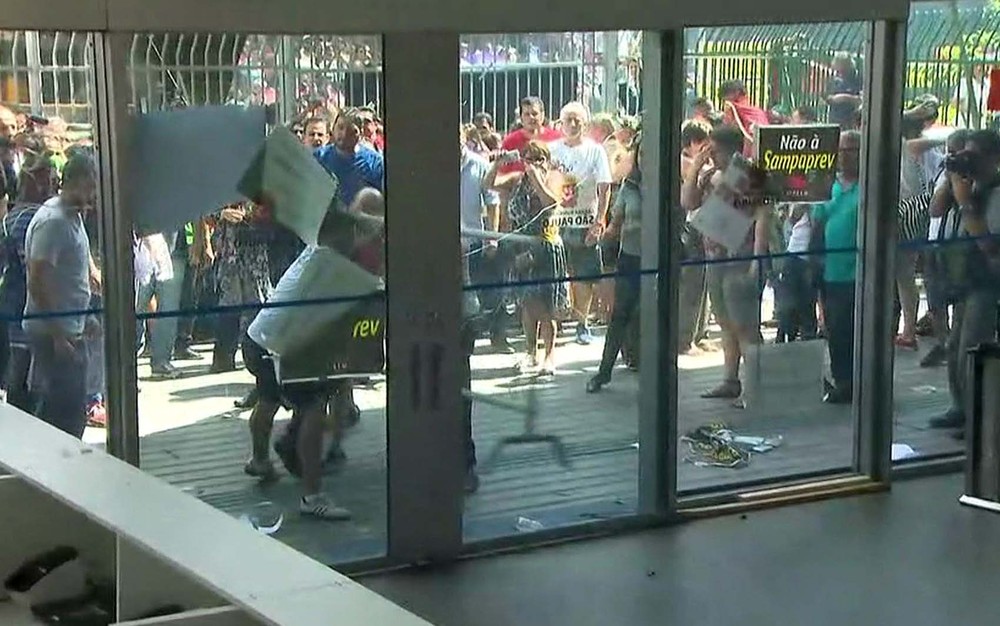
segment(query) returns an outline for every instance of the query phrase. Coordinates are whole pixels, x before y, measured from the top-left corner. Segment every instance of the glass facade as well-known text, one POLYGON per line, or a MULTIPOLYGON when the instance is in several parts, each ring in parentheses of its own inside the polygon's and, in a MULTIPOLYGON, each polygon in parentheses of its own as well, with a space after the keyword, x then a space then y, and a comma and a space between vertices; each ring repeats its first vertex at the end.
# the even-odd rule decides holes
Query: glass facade
POLYGON ((19 279, 35 302, 7 301, 6 399, 326 563, 410 563, 452 559, 464 552, 670 519, 679 512, 835 478, 885 483, 890 460, 912 462, 961 453, 956 420, 929 422, 961 407, 961 345, 995 335, 995 297, 958 298, 943 272, 960 250, 983 251, 965 239, 944 245, 931 206, 952 128, 992 127, 985 78, 996 62, 992 43, 960 45, 928 24, 992 25, 993 8, 948 9, 931 3, 885 13, 790 12, 787 23, 715 27, 695 18, 615 32, 578 19, 515 35, 440 26, 418 42, 412 33, 326 35, 283 14, 267 33, 248 15, 221 29, 216 14, 191 27, 158 4, 147 19, 125 12, 115 27, 45 32, 23 29, 39 16, 2 18, 0 36, 0 95, 6 199, 4 297, 19 279), (20 211, 55 197, 66 200, 51 217, 73 258, 53 258, 20 211))

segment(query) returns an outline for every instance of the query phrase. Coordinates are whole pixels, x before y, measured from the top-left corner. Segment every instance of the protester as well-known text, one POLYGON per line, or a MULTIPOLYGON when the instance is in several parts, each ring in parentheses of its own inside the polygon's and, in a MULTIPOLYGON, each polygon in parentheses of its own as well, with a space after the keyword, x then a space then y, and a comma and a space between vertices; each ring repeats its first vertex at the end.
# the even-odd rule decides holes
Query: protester
POLYGON ((862 99, 861 94, 863 86, 861 74, 851 56, 847 53, 838 53, 833 57, 832 68, 834 73, 827 84, 825 94, 825 100, 828 106, 828 119, 830 123, 839 125, 843 129, 853 129, 858 127, 858 114, 861 109, 862 99))
POLYGON ((514 255, 514 268, 518 282, 525 283, 517 288, 525 338, 526 356, 519 366, 522 371, 538 367, 537 344, 540 333, 544 346, 544 358, 538 375, 553 375, 555 371, 554 353, 557 315, 569 307, 568 289, 564 281, 567 271, 566 252, 562 242, 554 213, 562 199, 564 179, 554 168, 548 146, 541 141, 532 140, 524 150, 520 171, 498 177, 499 171, 509 164, 503 159, 497 159, 486 176, 484 186, 504 190, 508 197, 509 224, 512 232, 531 237, 530 242, 519 244, 514 255))
MULTIPOLYGON (((502 151, 516 151, 523 154, 527 149, 531 141, 536 140, 547 143, 562 138, 562 133, 546 125, 546 116, 544 104, 539 97, 530 96, 521 100, 519 111, 519 125, 508 134, 504 139, 501 147, 502 151)), ((500 173, 505 174, 524 171, 524 165, 522 160, 514 160, 506 163, 500 173)))
POLYGON ((823 229, 826 249, 845 250, 838 252, 829 252, 825 254, 823 294, 826 330, 832 380, 824 380, 824 402, 835 404, 850 404, 853 400, 856 271, 857 255, 854 251, 857 245, 861 135, 856 131, 845 131, 841 134, 837 161, 838 178, 833 187, 831 200, 815 207, 812 212, 813 228, 823 229))
POLYGON ((615 306, 606 337, 598 373, 588 381, 586 389, 588 393, 598 392, 611 381, 612 370, 620 351, 634 356, 638 350, 638 325, 640 286, 642 223, 642 198, 641 187, 642 177, 639 160, 640 141, 636 141, 633 147, 633 167, 617 195, 609 227, 604 234, 605 238, 617 238, 620 242, 617 272, 614 282, 615 296, 615 306))
POLYGON ((763 281, 763 263, 748 259, 767 255, 769 251, 770 210, 764 206, 758 194, 762 192, 759 173, 739 160, 743 144, 743 133, 738 127, 722 126, 712 130, 709 148, 703 150, 696 156, 692 168, 703 175, 685 180, 681 193, 682 206, 689 212, 697 210, 714 195, 717 201, 734 202, 734 207, 751 218, 744 242, 733 251, 702 233, 705 245, 705 257, 709 262, 705 272, 712 308, 722 330, 722 343, 724 355, 724 378, 721 384, 703 393, 701 397, 738 400, 744 394, 739 374, 742 358, 749 348, 760 341, 760 299, 763 281), (704 171, 710 159, 714 166, 704 171), (740 260, 726 261, 729 257, 740 260))
POLYGON ((745 84, 738 80, 732 80, 723 84, 720 90, 720 96, 723 101, 723 122, 728 125, 737 127, 743 135, 743 147, 742 152, 745 157, 750 158, 754 157, 755 130, 758 126, 767 125, 771 122, 767 112, 751 103, 747 94, 745 84))
POLYGON ((85 333, 97 333, 93 318, 86 314, 91 302, 91 286, 100 280, 92 261, 89 241, 83 225, 82 215, 96 204, 97 172, 94 160, 81 153, 70 159, 64 168, 62 191, 39 209, 28 227, 26 235, 27 294, 23 326, 31 344, 39 404, 36 414, 42 420, 78 438, 82 436, 86 425, 87 373, 88 364, 83 343, 85 333), (36 318, 35 314, 68 313, 80 313, 60 316, 36 318))
POLYGON ((567 179, 566 196, 561 199, 561 211, 566 216, 560 218, 561 234, 564 243, 571 277, 582 279, 572 282, 572 302, 574 315, 577 319, 576 342, 586 346, 594 341, 588 320, 594 295, 594 279, 602 274, 603 270, 599 241, 604 231, 610 199, 611 174, 608 156, 603 147, 584 134, 590 121, 589 111, 579 102, 566 104, 560 115, 564 137, 549 144, 554 165, 565 174, 567 179))
MULTIPOLYGON (((692 214, 680 207, 683 226, 677 243, 681 246, 683 265, 681 269, 679 304, 679 353, 699 355, 701 351, 697 344, 705 337, 709 314, 707 288, 705 280, 704 245, 700 235, 690 224, 692 214)), ((682 183, 692 177, 697 178, 707 172, 711 167, 707 162, 701 172, 694 167, 694 158, 709 147, 709 136, 712 130, 710 125, 702 121, 690 120, 681 127, 681 140, 680 179, 682 183)))
MULTIPOLYGON (((276 447, 283 463, 290 472, 301 479, 303 494, 298 505, 301 515, 332 521, 351 519, 351 512, 337 505, 328 495, 322 492, 323 456, 322 448, 326 426, 327 406, 332 395, 340 392, 338 382, 322 377, 323 372, 318 372, 315 380, 305 382, 283 383, 279 381, 273 357, 262 347, 260 338, 247 335, 243 342, 243 353, 248 369, 255 377, 258 399, 251 414, 249 423, 252 443, 252 456, 243 469, 246 473, 263 481, 274 480, 277 476, 270 454, 269 446, 274 417, 280 405, 287 402, 293 412, 294 433, 285 433, 285 438, 295 438, 290 443, 290 448, 276 447)), ((350 233, 345 233, 336 211, 328 213, 320 232, 320 245, 350 256, 360 241, 350 233)), ((367 192, 358 195, 358 203, 348 209, 348 213, 360 211, 358 204, 369 201, 369 193, 377 194, 376 204, 382 202, 380 192, 367 192)), ((296 280, 286 275, 282 280, 296 280)))

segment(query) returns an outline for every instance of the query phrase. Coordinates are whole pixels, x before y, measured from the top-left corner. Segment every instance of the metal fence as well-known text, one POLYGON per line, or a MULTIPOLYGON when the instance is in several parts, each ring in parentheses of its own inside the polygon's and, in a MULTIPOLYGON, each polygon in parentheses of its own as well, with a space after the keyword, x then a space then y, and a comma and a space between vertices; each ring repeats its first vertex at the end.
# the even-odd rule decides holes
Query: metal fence
MULTIPOLYGON (((868 29, 865 23, 760 25, 696 29, 686 47, 688 102, 699 96, 716 100, 720 86, 728 80, 742 80, 746 84, 749 98, 758 106, 788 111, 798 106, 808 105, 825 115, 824 97, 832 74, 831 61, 836 53, 848 54, 863 68, 868 29)), ((1000 66, 1000 11, 992 5, 973 7, 941 3, 914 5, 908 25, 905 98, 908 103, 922 94, 933 94, 942 102, 941 123, 978 128, 996 122, 986 111, 989 69, 1000 66)))
MULTIPOLYGON (((135 34, 130 51, 132 103, 141 112, 176 106, 215 103, 274 105, 281 119, 286 119, 320 101, 332 107, 382 105, 382 57, 379 37, 248 35, 233 33, 135 34)), ((539 96, 553 112, 571 100, 582 100, 596 111, 610 110, 631 115, 639 114, 640 35, 636 31, 601 33, 546 33, 503 35, 470 35, 462 38, 459 52, 462 118, 468 122, 480 110, 492 114, 501 125, 514 120, 518 101, 529 94, 539 96)), ((0 103, 36 113, 83 123, 90 121, 92 37, 84 33, 0 31, 0 103)))
MULTIPOLYGON (((381 110, 383 95, 380 37, 296 36, 219 34, 136 34, 131 46, 132 102, 137 109, 149 111, 181 104, 229 103, 274 105, 279 119, 287 119, 319 100, 335 107, 369 105, 381 110)), ((641 112, 641 33, 634 31, 471 35, 461 37, 459 55, 462 122, 481 110, 492 114, 501 128, 515 119, 518 100, 528 95, 540 96, 552 113, 571 100, 581 100, 595 110, 635 115, 641 112)), ((716 100, 719 87, 729 79, 744 80, 750 97, 758 106, 787 110, 809 104, 823 114, 825 89, 832 74, 831 63, 834 53, 847 53, 863 64, 868 27, 865 23, 762 25, 687 29, 687 100, 703 95, 716 100)), ((909 23, 906 98, 932 92, 943 102, 942 122, 978 127, 994 121, 985 110, 987 71, 1000 64, 1000 12, 991 5, 972 7, 940 3, 914 5, 909 23)), ((93 86, 91 37, 84 33, 0 31, 0 103, 84 125, 90 121, 93 86)))

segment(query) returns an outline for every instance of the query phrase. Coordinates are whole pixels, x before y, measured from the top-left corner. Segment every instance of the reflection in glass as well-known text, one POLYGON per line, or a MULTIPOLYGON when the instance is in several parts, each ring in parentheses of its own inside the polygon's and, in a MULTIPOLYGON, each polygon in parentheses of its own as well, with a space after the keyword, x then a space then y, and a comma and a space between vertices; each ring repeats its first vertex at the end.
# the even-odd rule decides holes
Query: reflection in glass
POLYGON ((87 33, 7 31, 0 33, 0 212, 4 215, 0 253, 3 268, 0 305, 4 325, 0 334, 0 369, 7 401, 65 432, 93 443, 103 443, 104 409, 104 366, 100 229, 98 187, 98 157, 92 138, 93 103, 89 99, 87 75, 91 66, 87 33), (29 68, 33 58, 54 59, 57 54, 66 61, 29 68), (40 89, 28 89, 30 68, 42 78, 40 89))
POLYGON ((383 165, 384 135, 378 115, 380 52, 376 37, 300 37, 228 33, 206 35, 134 35, 131 53, 132 88, 138 152, 145 155, 133 186, 141 187, 136 200, 136 292, 140 325, 137 340, 142 468, 328 563, 380 555, 385 550, 385 466, 383 165), (187 167, 189 180, 172 180, 187 167), (191 60, 175 67, 167 59, 191 60), (169 162, 185 154, 188 162, 169 162))
POLYGON ((467 541, 523 533, 633 513, 636 505, 637 376, 611 374, 618 362, 636 371, 638 335, 640 176, 634 165, 636 110, 639 32, 462 36, 463 108, 461 190, 458 212, 462 221, 467 321, 463 337, 467 353, 466 417, 470 424, 465 531, 467 541), (490 72, 493 82, 517 89, 490 91, 465 98, 467 77, 482 74, 485 51, 497 52, 490 72), (560 61, 561 50, 580 48, 580 66, 560 61), (535 60, 530 68, 506 59, 523 53, 535 60), (586 52, 597 45, 608 55, 603 60, 586 52), (540 80, 522 80, 526 71, 541 76, 540 80))
POLYGON ((682 494, 848 469, 853 461, 853 404, 856 271, 860 206, 858 187, 864 68, 863 50, 868 32, 864 24, 816 24, 690 29, 687 38, 687 117, 681 129, 682 228, 678 320, 679 415, 678 488, 682 494), (822 154, 825 170, 782 169, 775 154, 797 155, 822 154), (827 137, 822 144, 791 145, 806 134, 827 137))

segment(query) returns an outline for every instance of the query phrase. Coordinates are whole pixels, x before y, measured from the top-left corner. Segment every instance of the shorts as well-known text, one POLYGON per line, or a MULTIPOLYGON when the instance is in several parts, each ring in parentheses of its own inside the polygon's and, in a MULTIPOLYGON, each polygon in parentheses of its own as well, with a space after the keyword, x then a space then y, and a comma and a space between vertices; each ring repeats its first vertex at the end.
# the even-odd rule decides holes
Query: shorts
POLYGON ((734 325, 738 328, 755 332, 759 332, 761 290, 759 282, 750 272, 751 265, 744 260, 731 263, 711 263, 706 268, 706 281, 712 311, 721 322, 734 325))
POLYGON ((247 369, 255 378, 256 388, 261 400, 277 404, 286 404, 293 410, 299 410, 318 403, 324 403, 333 395, 337 381, 316 381, 281 384, 277 378, 273 360, 261 346, 245 335, 242 344, 242 352, 244 363, 247 369))
POLYGON ((561 235, 565 247, 569 272, 572 277, 599 277, 603 272, 603 268, 601 247, 597 244, 586 244, 585 239, 588 231, 584 229, 563 230, 561 235))

